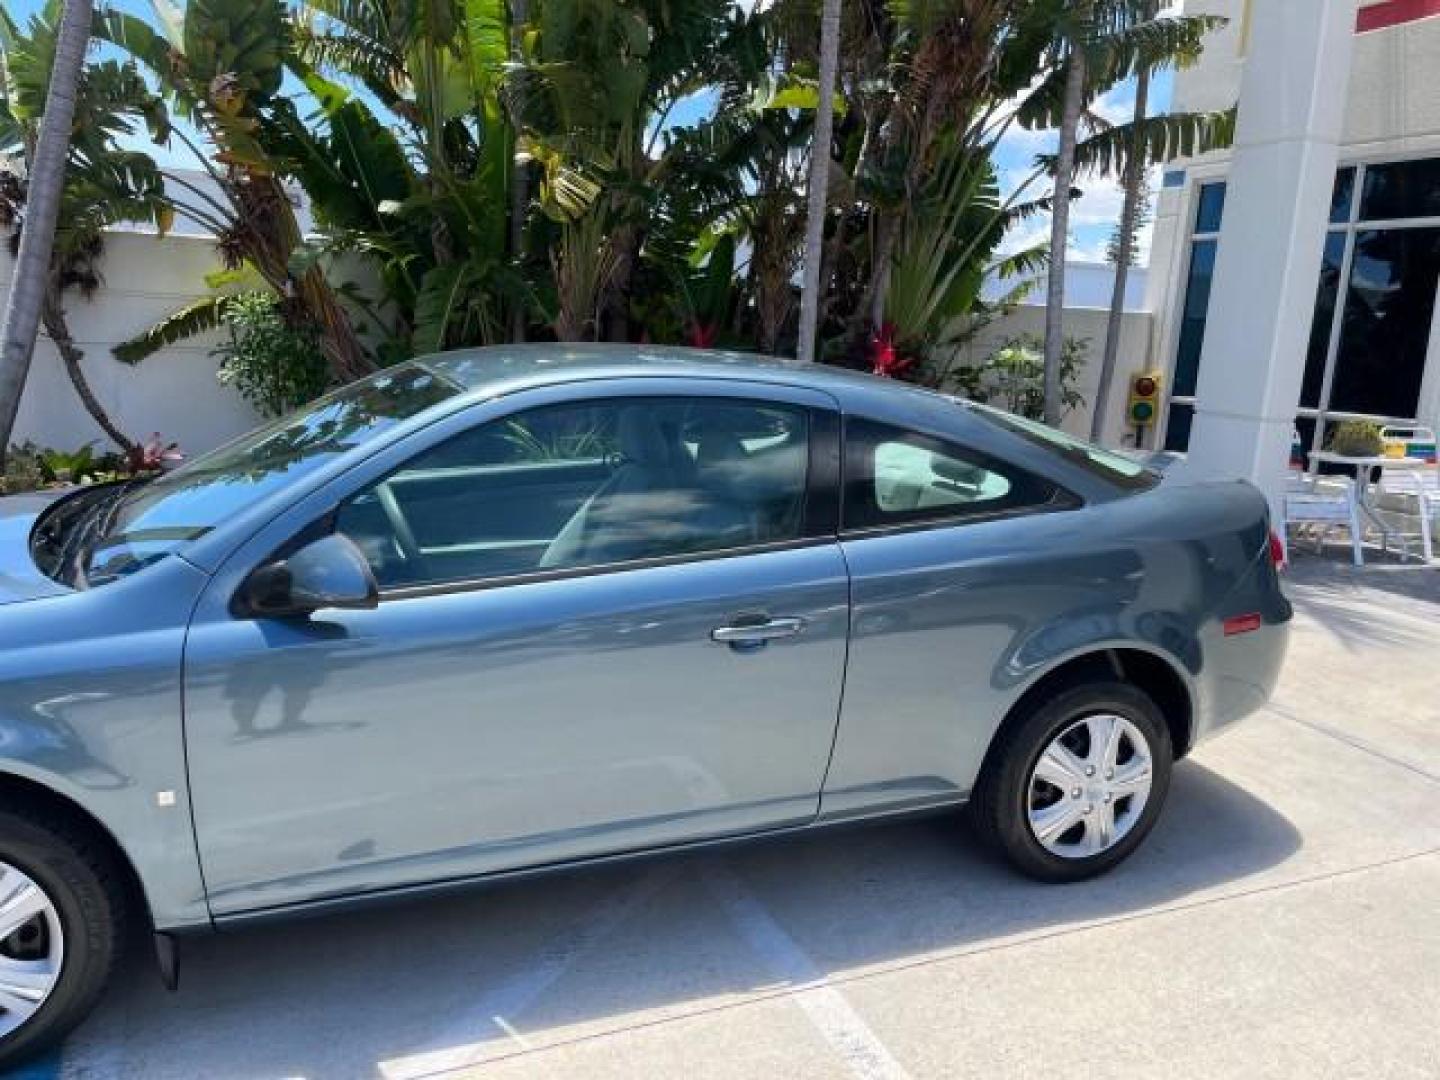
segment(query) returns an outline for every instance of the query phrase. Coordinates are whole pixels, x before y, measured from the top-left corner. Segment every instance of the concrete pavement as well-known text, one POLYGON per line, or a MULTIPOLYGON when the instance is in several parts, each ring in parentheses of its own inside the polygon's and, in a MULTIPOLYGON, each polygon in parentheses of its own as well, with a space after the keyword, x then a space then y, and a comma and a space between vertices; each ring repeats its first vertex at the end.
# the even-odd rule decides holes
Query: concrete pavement
POLYGON ((187 942, 181 993, 167 996, 149 970, 132 965, 96 1016, 68 1044, 56 1068, 66 1077, 554 1078, 648 1077, 908 1080, 1048 1075, 1149 1077, 1440 1076, 1440 631, 1440 571, 1381 564, 1361 572, 1299 554, 1292 582, 1298 613, 1292 660, 1274 705, 1179 766, 1164 819, 1136 856, 1109 877, 1077 887, 1043 887, 1021 880, 980 852, 964 827, 951 818, 858 829, 767 846, 612 868, 472 894, 187 942))

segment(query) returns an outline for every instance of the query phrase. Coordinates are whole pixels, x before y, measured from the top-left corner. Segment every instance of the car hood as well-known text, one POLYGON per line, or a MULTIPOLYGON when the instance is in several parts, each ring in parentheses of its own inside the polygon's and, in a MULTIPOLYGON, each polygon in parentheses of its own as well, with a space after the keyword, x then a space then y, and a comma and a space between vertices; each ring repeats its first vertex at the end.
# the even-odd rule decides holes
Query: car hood
POLYGON ((50 505, 67 492, 63 491, 40 492, 0 498, 0 605, 64 594, 73 590, 41 574, 30 556, 29 539, 35 520, 50 505))

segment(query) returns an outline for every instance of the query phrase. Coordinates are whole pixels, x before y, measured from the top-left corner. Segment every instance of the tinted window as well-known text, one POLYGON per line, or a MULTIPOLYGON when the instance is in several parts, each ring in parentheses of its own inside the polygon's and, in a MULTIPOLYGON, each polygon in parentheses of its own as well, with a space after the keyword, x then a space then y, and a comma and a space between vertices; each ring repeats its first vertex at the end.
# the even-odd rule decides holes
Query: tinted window
POLYGON ((1356 171, 1354 167, 1338 168, 1332 192, 1332 197, 1329 221, 1333 223, 1343 223, 1349 221, 1353 201, 1356 171))
POLYGON ((280 489, 388 428, 458 393, 457 386, 420 366, 405 365, 350 385, 144 485, 125 489, 110 503, 95 505, 95 515, 74 520, 82 542, 72 545, 65 536, 56 538, 56 550, 72 549, 63 560, 57 558, 47 571, 83 584, 98 585, 136 571, 201 536, 247 506, 280 489))
POLYGON ((1336 410, 1402 417, 1415 416, 1429 345, 1437 282, 1440 277, 1440 227, 1358 232, 1355 241, 1350 278, 1345 296, 1338 351, 1329 408, 1336 410))
POLYGON ((1199 191, 1194 232, 1199 233, 1207 233, 1218 232, 1221 228, 1227 185, 1223 182, 1201 184, 1199 191))
POLYGON ((1345 248, 1345 232, 1329 232, 1324 247, 1315 307, 1301 389, 1300 404, 1304 407, 1316 407, 1319 403, 1337 299, 1345 248))
POLYGON ((540 408, 477 427, 429 451, 350 500, 339 512, 336 527, 364 549, 383 588, 454 582, 730 549, 793 539, 803 536, 810 419, 802 407, 714 398, 606 399, 540 408))
POLYGON ((1056 428, 985 405, 971 404, 971 408, 978 416, 1055 452, 1069 463, 1117 486, 1129 489, 1147 489, 1159 481, 1156 475, 1136 460, 1073 437, 1056 428))
POLYGON ((846 529, 861 529, 935 520, 963 519, 1051 505, 1059 491, 1053 484, 1017 468, 932 437, 883 424, 851 418, 846 424, 846 465, 843 520, 846 529))
POLYGON ((1361 221, 1440 216, 1440 159, 1423 160, 1366 166, 1360 210, 1361 221))
POLYGON ((1217 248, 1217 242, 1213 240, 1197 240, 1192 244, 1191 259, 1182 313, 1174 376, 1173 393, 1180 396, 1192 396, 1195 392, 1203 344, 1217 248))

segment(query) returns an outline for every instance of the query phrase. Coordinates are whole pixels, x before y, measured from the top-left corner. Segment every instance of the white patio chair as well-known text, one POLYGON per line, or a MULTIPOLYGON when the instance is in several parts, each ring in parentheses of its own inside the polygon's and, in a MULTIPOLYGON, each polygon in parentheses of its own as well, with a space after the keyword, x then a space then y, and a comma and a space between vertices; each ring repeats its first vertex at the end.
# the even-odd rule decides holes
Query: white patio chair
MULTIPOLYGON (((1285 560, 1289 561, 1289 534, 1292 527, 1312 532, 1318 553, 1328 532, 1337 527, 1347 527, 1351 539, 1352 559, 1355 566, 1363 566, 1363 531, 1356 487, 1351 479, 1343 477, 1322 477, 1308 474, 1299 467, 1293 453, 1282 497, 1283 525, 1280 534, 1285 560)), ((1298 432, 1291 444, 1299 444, 1298 432)))
POLYGON ((1378 484, 1381 495, 1393 497, 1409 502, 1413 501, 1419 521, 1422 552, 1427 563, 1433 561, 1433 523, 1440 515, 1440 467, 1435 463, 1436 435, 1431 428, 1420 426, 1390 426, 1382 429, 1382 438, 1403 441, 1407 448, 1407 456, 1417 456, 1428 462, 1418 468, 1387 468, 1381 470, 1378 484))

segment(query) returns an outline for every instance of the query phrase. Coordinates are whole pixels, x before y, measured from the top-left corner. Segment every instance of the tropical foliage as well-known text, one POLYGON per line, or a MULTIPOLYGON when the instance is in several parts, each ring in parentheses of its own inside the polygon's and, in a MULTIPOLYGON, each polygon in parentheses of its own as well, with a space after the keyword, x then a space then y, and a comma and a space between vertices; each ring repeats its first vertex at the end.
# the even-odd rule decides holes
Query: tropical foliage
MULTIPOLYGON (((797 341, 809 176, 825 178, 816 265, 819 358, 949 386, 963 382, 964 344, 1027 290, 1050 256, 1046 245, 1006 248, 1017 222, 1067 202, 1089 173, 1123 171, 1142 149, 1148 161, 1204 149, 1229 137, 1227 116, 1166 116, 1112 126, 1088 105, 1123 80, 1193 55, 1212 20, 1159 17, 1159 4, 1127 0, 849 0, 841 10, 830 140, 815 145, 821 12, 817 0, 738 5, 728 0, 297 0, 154 0, 154 17, 102 8, 93 27, 106 49, 86 67, 89 81, 126 80, 138 96, 130 111, 173 147, 188 147, 207 182, 159 168, 135 151, 127 173, 157 225, 179 217, 214 233, 220 267, 194 301, 115 350, 129 363, 194 333, 250 320, 224 350, 235 382, 270 409, 299 394, 435 349, 529 339, 661 341, 793 352, 797 341), (1010 130, 1054 128, 1069 116, 1073 138, 1063 160, 1040 158, 1019 178, 997 171, 997 148, 1010 130), (281 339, 324 359, 325 372, 287 368, 278 358, 281 339)), ((91 159, 82 148, 71 155, 77 177, 91 159)))
MULTIPOLYGON (((163 236, 174 218, 163 196, 163 183, 153 160, 143 151, 121 149, 118 141, 137 122, 158 142, 169 136, 166 111, 133 66, 110 60, 84 65, 76 90, 76 114, 85 118, 72 133, 40 314, 42 324, 55 345, 80 401, 104 433, 124 450, 134 444, 112 421, 92 390, 82 365, 83 354, 70 331, 65 306, 67 292, 74 291, 88 299, 103 284, 100 272, 106 229, 121 223, 147 224, 163 236)), ((0 230, 6 234, 12 256, 18 252, 27 212, 28 177, 24 167, 34 153, 57 45, 61 3, 51 0, 23 28, 0 8, 0 156, 0 230)))
POLYGON ((250 292, 226 298, 222 318, 229 337, 215 352, 221 359, 218 374, 221 382, 232 386, 265 417, 277 417, 293 410, 325 392, 330 382, 329 372, 312 328, 291 326, 284 320, 277 297, 266 292, 250 292))

